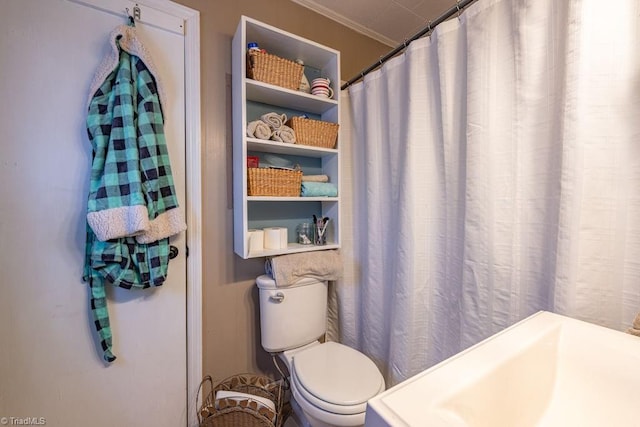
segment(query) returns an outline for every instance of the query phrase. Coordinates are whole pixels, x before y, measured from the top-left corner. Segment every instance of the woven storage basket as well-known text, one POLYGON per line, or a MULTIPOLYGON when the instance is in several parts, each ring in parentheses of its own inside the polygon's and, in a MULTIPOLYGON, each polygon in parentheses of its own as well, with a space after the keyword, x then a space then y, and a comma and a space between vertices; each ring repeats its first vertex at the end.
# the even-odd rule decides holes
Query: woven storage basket
POLYGON ((339 125, 334 123, 310 119, 302 117, 293 117, 286 122, 286 125, 290 126, 295 132, 297 144, 315 146, 325 148, 334 148, 336 144, 338 135, 339 125))
POLYGON ((299 88, 301 82, 303 71, 303 66, 293 61, 289 60, 264 52, 255 52, 247 55, 247 76, 252 79, 263 82, 283 87, 288 89, 295 90, 299 88))
POLYGON ((299 197, 301 191, 302 171, 297 171, 267 168, 248 168, 248 196, 268 196, 291 197, 299 197))
POLYGON ((284 422, 283 409, 284 396, 281 384, 265 376, 253 374, 238 374, 223 380, 214 387, 210 376, 206 376, 201 385, 208 383, 211 389, 208 395, 203 397, 203 403, 198 413, 199 427, 281 427, 284 422), (221 390, 238 392, 257 396, 271 400, 275 406, 275 412, 262 405, 257 405, 257 401, 245 399, 220 399, 216 402, 216 393, 221 390))

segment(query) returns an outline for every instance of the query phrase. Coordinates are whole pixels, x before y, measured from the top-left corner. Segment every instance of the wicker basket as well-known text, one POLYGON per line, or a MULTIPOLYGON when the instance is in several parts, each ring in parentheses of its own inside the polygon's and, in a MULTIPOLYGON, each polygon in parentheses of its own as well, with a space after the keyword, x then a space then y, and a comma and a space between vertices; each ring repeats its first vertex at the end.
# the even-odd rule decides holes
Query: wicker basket
POLYGON ((286 122, 286 125, 290 126, 295 132, 297 144, 315 146, 325 148, 335 148, 337 141, 339 126, 337 123, 328 122, 304 118, 305 117, 293 117, 286 122))
POLYGON ((287 170, 267 168, 248 168, 248 196, 268 196, 291 197, 299 197, 301 191, 302 171, 287 170))
POLYGON ((303 71, 303 66, 293 61, 289 60, 264 52, 253 52, 247 55, 247 77, 259 81, 279 86, 293 90, 298 90, 301 82, 303 71))
POLYGON ((265 376, 254 374, 238 374, 223 380, 214 387, 210 376, 206 376, 201 384, 201 389, 204 384, 209 384, 210 392, 203 399, 202 405, 198 413, 199 427, 281 427, 285 420, 283 414, 283 407, 284 395, 281 384, 265 376), (216 400, 216 393, 221 390, 238 392, 257 396, 271 400, 275 406, 275 412, 263 405, 258 405, 255 400, 245 399, 235 399, 229 398, 216 400))

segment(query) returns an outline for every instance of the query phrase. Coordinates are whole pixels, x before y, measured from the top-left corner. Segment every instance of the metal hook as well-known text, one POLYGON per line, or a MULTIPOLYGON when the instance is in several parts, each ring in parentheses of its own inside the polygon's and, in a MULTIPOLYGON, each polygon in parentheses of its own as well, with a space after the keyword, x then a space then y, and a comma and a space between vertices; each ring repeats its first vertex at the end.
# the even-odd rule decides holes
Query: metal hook
POLYGON ((135 22, 136 20, 140 20, 141 16, 141 11, 140 7, 136 4, 136 5, 133 9, 133 13, 132 15, 128 7, 125 8, 126 14, 128 18, 128 25, 134 27, 135 27, 135 22))
POLYGON ((433 29, 432 28, 432 21, 429 21, 428 24, 428 36, 431 37, 433 29))
POLYGON ((132 16, 128 7, 124 9, 127 16, 127 24, 132 27, 135 27, 135 20, 133 16, 132 16))
POLYGON ((406 48, 407 46, 407 39, 405 38, 403 43, 403 47, 406 48))
POLYGON ((460 0, 457 0, 456 3, 457 14, 457 18, 460 19, 461 13, 460 4, 460 0))

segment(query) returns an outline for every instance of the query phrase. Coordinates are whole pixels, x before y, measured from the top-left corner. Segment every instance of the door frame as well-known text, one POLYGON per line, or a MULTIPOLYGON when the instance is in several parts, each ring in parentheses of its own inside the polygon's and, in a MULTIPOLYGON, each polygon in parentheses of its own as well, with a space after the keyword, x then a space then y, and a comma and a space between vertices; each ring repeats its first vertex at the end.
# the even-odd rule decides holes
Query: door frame
POLYGON ((187 30, 185 36, 185 111, 186 177, 187 195, 186 218, 188 226, 187 235, 188 256, 187 261, 187 314, 187 389, 186 393, 187 423, 194 426, 198 425, 196 399, 199 385, 203 376, 202 358, 203 354, 202 323, 202 215, 201 126, 200 41, 199 12, 195 10, 170 2, 182 11, 187 30))
POLYGON ((185 20, 185 132, 186 166, 186 219, 188 227, 186 232, 188 253, 187 262, 186 298, 187 332, 187 388, 186 392, 187 426, 198 426, 196 397, 203 374, 202 359, 203 354, 202 333, 202 205, 201 136, 201 97, 200 68, 200 19, 198 11, 167 0, 145 0, 166 7, 165 11, 181 17, 185 20))
MULTIPOLYGON (((123 14, 133 10, 134 6, 150 7, 183 20, 184 26, 185 68, 184 72, 185 104, 185 154, 186 202, 185 213, 187 225, 186 240, 188 255, 186 262, 186 358, 187 364, 186 369, 187 389, 185 394, 187 426, 198 426, 196 397, 202 377, 202 255, 202 204, 201 143, 200 20, 198 11, 169 0, 144 0, 140 1, 122 0, 114 0, 121 6, 119 11, 114 12, 123 14)), ((68 0, 111 12, 112 7, 106 8, 102 0, 68 0)))
POLYGON ((200 52, 200 28, 199 11, 192 9, 169 0, 143 0, 162 11, 181 18, 185 21, 185 133, 186 167, 186 219, 188 227, 186 233, 188 253, 187 262, 186 299, 187 331, 187 388, 186 392, 187 426, 198 426, 196 397, 202 377, 202 241, 201 142, 200 52))

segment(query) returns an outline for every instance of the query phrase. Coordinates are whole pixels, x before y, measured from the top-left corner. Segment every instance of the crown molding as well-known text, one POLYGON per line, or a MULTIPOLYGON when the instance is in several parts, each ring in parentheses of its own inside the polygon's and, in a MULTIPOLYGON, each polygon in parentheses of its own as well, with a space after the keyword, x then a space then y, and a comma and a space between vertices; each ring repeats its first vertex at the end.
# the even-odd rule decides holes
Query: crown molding
POLYGON ((344 16, 339 14, 334 11, 311 0, 290 0, 293 2, 324 16, 349 28, 368 37, 373 39, 390 47, 394 47, 398 45, 398 42, 368 28, 344 16))

